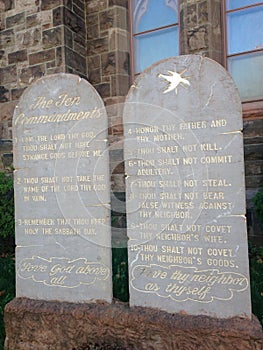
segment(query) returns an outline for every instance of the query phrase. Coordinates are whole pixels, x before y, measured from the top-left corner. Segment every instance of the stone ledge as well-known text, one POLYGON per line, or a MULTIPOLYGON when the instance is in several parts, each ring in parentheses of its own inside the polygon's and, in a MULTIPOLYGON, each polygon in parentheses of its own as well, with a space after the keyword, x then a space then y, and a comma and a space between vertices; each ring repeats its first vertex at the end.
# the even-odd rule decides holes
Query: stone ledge
POLYGON ((172 314, 154 309, 135 307, 130 308, 127 304, 116 302, 112 304, 101 302, 85 304, 80 304, 31 300, 26 298, 17 298, 6 305, 5 312, 6 339, 5 350, 47 349, 52 350, 63 350, 122 349, 137 350, 141 349, 154 350, 169 350, 182 349, 193 350, 197 349, 208 350, 263 350, 263 335, 261 325, 255 317, 250 320, 236 317, 229 319, 218 319, 206 316, 193 316, 177 314, 172 314))

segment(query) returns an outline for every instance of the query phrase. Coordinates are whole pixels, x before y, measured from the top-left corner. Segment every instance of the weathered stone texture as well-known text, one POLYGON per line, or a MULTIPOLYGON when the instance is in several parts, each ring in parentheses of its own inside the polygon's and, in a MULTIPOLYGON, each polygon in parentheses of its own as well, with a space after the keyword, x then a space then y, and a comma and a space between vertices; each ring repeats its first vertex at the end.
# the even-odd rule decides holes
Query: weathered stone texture
MULTIPOLYGON (((21 95, 22 91, 34 81, 45 74, 50 74, 58 72, 68 72, 80 74, 86 78, 86 45, 85 8, 83 0, 72 0, 68 1, 60 0, 47 0, 43 1, 35 0, 23 0, 19 1, 7 0, 3 0, 0 5, 1 28, 0 37, 0 74, 1 84, 0 97, 2 103, 7 103, 11 101, 17 101, 21 95)), ((4 112, 2 107, 1 114, 4 112)))
POLYGON ((18 14, 17 14, 13 16, 9 17, 6 18, 6 27, 9 28, 20 25, 24 24, 25 26, 25 13, 23 12, 18 14))
POLYGON ((54 49, 50 49, 48 50, 47 50, 32 54, 29 55, 29 64, 33 66, 34 65, 41 63, 47 62, 53 60, 55 57, 55 51, 54 49))
POLYGON ((89 77, 98 91, 101 93, 106 103, 108 98, 116 96, 125 96, 129 85, 129 42, 127 14, 127 1, 117 2, 111 1, 108 6, 106 1, 89 0, 86 5, 88 30, 87 33, 88 67, 89 77))
POLYGON ((5 345, 5 350, 47 349, 52 350, 62 350, 117 349, 121 350, 125 349, 136 350, 146 349, 165 350, 183 349, 222 350, 261 350, 263 345, 263 336, 261 326, 255 318, 251 321, 247 319, 236 318, 226 319, 219 319, 202 316, 191 317, 187 315, 169 314, 158 310, 143 308, 130 308, 122 303, 109 305, 105 303, 81 304, 46 302, 18 298, 7 304, 5 311, 6 338, 5 345))
POLYGON ((63 29, 60 25, 60 27, 53 28, 45 31, 44 30, 42 34, 43 36, 43 48, 46 49, 53 47, 60 46, 62 42, 62 37, 63 29))
POLYGON ((0 139, 6 139, 4 140, 11 139, 12 139, 12 118, 13 114, 16 104, 15 102, 9 102, 5 103, 1 103, 0 123, 0 139))
POLYGON ((65 56, 66 58, 66 65, 69 67, 74 68, 72 69, 76 72, 83 73, 80 68, 80 67, 84 67, 86 64, 85 58, 80 55, 74 51, 68 48, 66 48, 65 56))
POLYGON ((220 63, 223 63, 222 46, 221 14, 221 2, 218 0, 197 0, 193 1, 183 0, 180 3, 180 40, 181 54, 201 54, 211 58, 220 63))
MULTIPOLYGON (((122 97, 125 97, 130 85, 129 58, 130 53, 128 19, 128 0, 114 0, 110 1, 102 0, 88 0, 86 4, 87 22, 87 49, 88 79, 95 87, 104 99, 106 105, 113 105, 123 102, 122 97)), ((117 171, 114 171, 111 175, 111 185, 113 191, 120 193, 124 191, 124 174, 120 172, 123 167, 119 166, 117 171)), ((109 141, 111 145, 122 141, 123 135, 123 127, 121 122, 109 127, 109 141)), ((113 118, 121 118, 121 111, 112 109, 108 113, 110 123, 113 118)), ((118 166, 115 162, 114 169, 118 166)), ((111 165, 113 161, 110 156, 111 165)))
POLYGON ((30 48, 31 51, 34 47, 39 47, 41 43, 41 32, 40 28, 32 28, 21 32, 19 32, 15 35, 15 39, 17 44, 19 48, 30 48))
POLYGON ((248 231, 250 239, 254 242, 262 245, 263 241, 262 228, 255 215, 254 210, 254 205, 253 200, 259 188, 263 186, 263 119, 258 119, 256 120, 248 120, 244 122, 244 144, 246 183, 247 211, 248 231))
POLYGON ((25 50, 21 50, 19 51, 18 51, 8 54, 8 60, 9 64, 18 63, 16 62, 26 61, 27 59, 27 51, 25 50))
POLYGON ((41 11, 48 10, 52 9, 59 6, 63 4, 63 0, 44 0, 46 1, 41 1, 41 11))
POLYGON ((0 171, 3 171, 10 170, 13 161, 12 148, 12 141, 10 140, 0 140, 0 171))
POLYGON ((10 83, 15 82, 17 81, 16 70, 16 66, 12 64, 6 68, 0 68, 0 80, 6 87, 6 84, 10 83))

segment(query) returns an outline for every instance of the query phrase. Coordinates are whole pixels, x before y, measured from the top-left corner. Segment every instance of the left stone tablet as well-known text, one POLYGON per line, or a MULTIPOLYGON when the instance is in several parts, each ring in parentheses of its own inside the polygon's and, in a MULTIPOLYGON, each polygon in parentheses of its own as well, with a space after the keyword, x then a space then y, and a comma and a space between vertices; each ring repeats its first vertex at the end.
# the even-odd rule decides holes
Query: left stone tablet
POLYGON ((111 246, 110 209, 109 159, 107 142, 108 122, 106 111, 102 100, 94 88, 86 81, 75 75, 61 73, 44 77, 38 80, 24 92, 14 113, 13 121, 15 200, 16 242, 16 283, 17 297, 25 297, 33 299, 66 301, 71 302, 89 302, 93 300, 103 300, 111 303, 112 297, 111 246))

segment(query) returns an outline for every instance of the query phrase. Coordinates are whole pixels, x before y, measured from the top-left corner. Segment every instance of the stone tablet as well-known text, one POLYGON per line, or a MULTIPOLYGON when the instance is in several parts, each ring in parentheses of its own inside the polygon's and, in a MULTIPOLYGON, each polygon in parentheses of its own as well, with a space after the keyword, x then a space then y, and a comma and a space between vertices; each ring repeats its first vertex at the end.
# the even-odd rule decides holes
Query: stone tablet
POLYGON ((189 55, 176 57, 162 61, 152 66, 139 76, 131 88, 124 108, 127 215, 130 291, 130 305, 148 306, 172 312, 183 312, 194 315, 203 314, 222 318, 238 315, 251 316, 247 241, 245 211, 245 196, 241 104, 237 89, 232 80, 224 68, 212 60, 198 56, 189 55))
POLYGON ((111 256, 109 166, 107 144, 107 116, 102 100, 93 87, 86 81, 76 76, 68 74, 58 74, 41 78, 24 92, 15 111, 13 120, 14 142, 16 234, 16 270, 17 282, 16 286, 17 296, 37 299, 76 302, 86 302, 99 299, 111 302, 112 298, 111 275, 111 256))

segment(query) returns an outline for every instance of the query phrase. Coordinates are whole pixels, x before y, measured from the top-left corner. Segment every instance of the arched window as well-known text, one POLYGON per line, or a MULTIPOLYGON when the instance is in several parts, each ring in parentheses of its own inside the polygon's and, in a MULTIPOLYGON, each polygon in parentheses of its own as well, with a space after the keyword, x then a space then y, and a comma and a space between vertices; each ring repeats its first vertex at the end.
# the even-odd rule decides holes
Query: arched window
POLYGON ((132 41, 133 45, 132 68, 134 74, 138 74, 153 63, 165 58, 171 57, 179 54, 178 16, 178 0, 130 0, 130 8, 132 16, 131 25, 132 23, 132 41))
POLYGON ((263 101, 263 1, 247 0, 226 0, 225 3, 226 25, 226 43, 227 67, 234 79, 238 87, 243 102, 250 102, 263 101))

